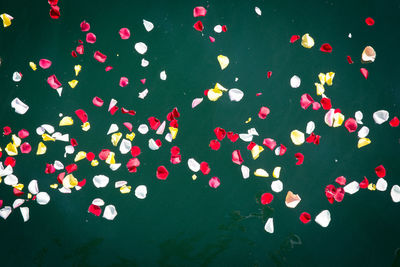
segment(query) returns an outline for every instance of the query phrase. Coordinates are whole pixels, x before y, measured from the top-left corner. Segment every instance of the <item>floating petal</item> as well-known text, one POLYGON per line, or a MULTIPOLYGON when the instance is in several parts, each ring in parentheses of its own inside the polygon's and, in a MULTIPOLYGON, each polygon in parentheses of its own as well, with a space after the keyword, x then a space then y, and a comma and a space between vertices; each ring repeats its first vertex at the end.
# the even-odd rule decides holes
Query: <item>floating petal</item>
POLYGON ((290 191, 289 190, 286 196, 285 201, 286 206, 290 208, 294 208, 300 203, 301 199, 299 195, 294 193, 290 191))
POLYGON ((329 224, 331 220, 331 215, 329 211, 328 210, 324 210, 318 214, 315 219, 315 222, 322 226, 323 227, 327 227, 329 224))

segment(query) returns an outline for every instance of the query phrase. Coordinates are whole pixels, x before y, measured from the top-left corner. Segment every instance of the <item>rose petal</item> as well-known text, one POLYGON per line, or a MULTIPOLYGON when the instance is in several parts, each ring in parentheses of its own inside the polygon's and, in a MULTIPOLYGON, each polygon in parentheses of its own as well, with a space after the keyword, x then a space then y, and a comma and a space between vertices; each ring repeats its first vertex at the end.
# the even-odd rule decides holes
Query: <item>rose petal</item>
POLYGON ((50 195, 49 197, 48 193, 44 192, 39 192, 36 196, 36 202, 40 205, 44 205, 48 204, 50 200, 50 195))
POLYGON ((151 129, 156 130, 160 127, 161 123, 160 122, 157 118, 153 117, 149 117, 148 120, 149 124, 151 128, 151 129))
POLYGON ((209 174, 211 170, 207 162, 201 162, 200 164, 200 168, 201 172, 205 175, 209 174))
POLYGON ((296 165, 300 165, 303 164, 304 159, 304 155, 301 153, 297 153, 296 152, 295 157, 297 160, 296 165))
POLYGON ((204 7, 200 6, 196 7, 193 10, 193 15, 194 17, 205 16, 207 12, 207 11, 204 7))
POLYGON ((364 77, 366 80, 368 77, 368 70, 364 68, 360 68, 360 71, 361 73, 364 77))
POLYGON ((108 177, 104 175, 97 175, 93 177, 93 183, 95 186, 95 187, 99 188, 103 188, 107 186, 109 182, 109 177, 108 177))
POLYGON ((238 102, 243 98, 244 94, 242 91, 236 88, 231 88, 233 89, 230 89, 228 93, 229 95, 230 100, 236 102, 238 102))
POLYGON ((95 106, 100 107, 104 104, 104 101, 100 98, 96 96, 95 96, 92 101, 92 102, 95 106))
POLYGON ((216 188, 220 186, 220 179, 217 177, 212 177, 209 181, 209 186, 213 188, 216 188))
POLYGON ((220 65, 222 71, 223 70, 229 65, 229 58, 223 55, 219 55, 217 58, 218 61, 220 65))
POLYGON ((311 220, 311 215, 308 213, 307 212, 303 212, 302 214, 301 212, 300 218, 299 216, 301 222, 305 224, 309 223, 311 220))
POLYGON ((300 203, 301 199, 299 195, 294 193, 290 191, 289 190, 286 196, 285 201, 286 206, 290 208, 294 208, 300 203))
POLYGON ((52 75, 48 77, 47 82, 50 86, 51 87, 54 89, 56 89, 60 87, 61 85, 61 83, 60 83, 55 75, 52 75))
POLYGON ((147 195, 147 187, 144 185, 139 185, 135 190, 135 196, 139 199, 145 199, 147 195))
POLYGON ((100 207, 96 205, 92 204, 91 204, 88 209, 88 212, 94 214, 96 216, 100 216, 102 211, 100 207))
POLYGON ((11 103, 11 107, 14 108, 15 112, 22 115, 26 113, 30 107, 27 105, 18 98, 14 98, 11 103))
POLYGON ((380 110, 373 113, 373 118, 375 122, 375 123, 380 124, 384 123, 385 122, 389 119, 389 112, 385 110, 380 110))
POLYGON ((116 209, 114 205, 107 205, 104 210, 103 217, 104 218, 108 220, 115 220, 113 219, 117 216, 117 212, 116 209))
POLYGON ((196 30, 202 32, 204 28, 204 27, 201 21, 197 21, 193 26, 196 30))
POLYGON ((329 98, 323 97, 325 98, 322 98, 320 102, 321 102, 322 108, 325 110, 330 110, 332 107, 331 100, 329 98))
POLYGON ((149 130, 148 126, 145 124, 141 124, 140 126, 139 124, 138 131, 138 132, 142 134, 146 134, 149 130))
MULTIPOLYGON (((352 182, 348 184, 343 188, 345 192, 349 194, 353 194, 359 191, 360 187, 361 187, 359 183, 355 181, 352 182)), ((368 183, 367 181, 367 185, 368 187, 368 183)), ((339 176, 338 178, 340 178, 339 176)))
POLYGON ((367 178, 365 176, 363 180, 363 181, 359 183, 359 187, 363 189, 367 188, 369 184, 369 182, 367 178))
POLYGON ((300 104, 303 109, 307 109, 314 101, 310 95, 308 94, 304 94, 301 96, 300 103, 300 104))
POLYGON ((266 223, 264 227, 264 230, 267 232, 272 234, 274 231, 274 227, 273 218, 269 218, 266 223))
POLYGON ((156 173, 156 177, 161 180, 165 180, 168 177, 169 173, 167 169, 166 170, 165 166, 159 166, 157 169, 156 173))
POLYGON ((373 18, 369 17, 368 16, 365 20, 365 23, 369 26, 371 26, 375 24, 375 22, 373 18))
POLYGON ((395 116, 389 123, 391 127, 398 127, 400 122, 398 118, 395 116))
POLYGON ((92 44, 96 42, 96 35, 92 33, 87 33, 86 36, 86 41, 87 43, 91 43, 92 44))
POLYGON ((258 115, 260 119, 265 119, 270 112, 270 109, 266 107, 261 107, 259 111, 258 115))
POLYGON ((335 180, 335 182, 341 185, 345 185, 346 183, 346 178, 343 176, 339 176, 341 177, 337 177, 335 180))
POLYGON ((122 28, 119 30, 119 34, 122 40, 126 40, 130 38, 130 30, 127 28, 122 28))
POLYGON ((347 60, 349 64, 353 64, 354 63, 351 57, 352 56, 347 56, 347 60))
POLYGON ((321 45, 320 50, 321 51, 323 52, 330 53, 332 52, 332 48, 330 44, 326 43, 325 43, 321 45))
POLYGON ((147 32, 150 32, 154 27, 153 23, 149 21, 143 19, 143 24, 147 32))
POLYGON ((84 20, 84 21, 81 22, 80 27, 82 32, 86 32, 90 30, 90 24, 84 20))
POLYGON ((219 150, 220 146, 220 144, 218 140, 211 140, 209 144, 210 148, 214 150, 219 150))
POLYGON ((87 113, 83 110, 81 109, 79 109, 75 111, 75 113, 77 116, 82 122, 83 123, 87 122, 88 118, 88 117, 87 113))
POLYGON ((351 118, 350 118, 346 120, 344 126, 345 124, 345 127, 350 133, 356 131, 357 129, 357 123, 355 119, 351 118))
POLYGON ((290 84, 292 88, 297 88, 299 87, 301 83, 301 79, 298 76, 294 75, 290 80, 290 84))
POLYGON ((52 19, 58 19, 60 16, 60 11, 58 6, 56 5, 51 5, 50 8, 51 8, 49 14, 52 19))
POLYGON ((376 175, 380 178, 382 178, 386 176, 386 171, 383 165, 380 165, 376 167, 375 170, 376 175))
POLYGON ((261 197, 261 204, 263 205, 270 204, 272 201, 274 197, 271 193, 264 193, 261 197))
POLYGON ((121 77, 119 82, 119 86, 122 87, 124 87, 128 85, 129 83, 129 81, 127 77, 121 77))
POLYGON ((388 184, 386 180, 382 178, 379 178, 376 184, 376 189, 379 191, 386 191, 388 184))
POLYGON ((52 62, 50 60, 46 59, 40 59, 39 64, 40 67, 44 69, 47 69, 51 66, 52 62))
POLYGON ((291 133, 290 137, 291 137, 292 142, 296 145, 300 145, 304 143, 305 139, 304 133, 298 130, 293 130, 291 133))
POLYGON ((147 51, 147 46, 146 44, 142 42, 137 42, 139 43, 136 43, 134 47, 136 51, 140 54, 145 54, 147 51))
POLYGON ((103 54, 99 51, 97 51, 94 53, 94 57, 98 62, 103 63, 106 61, 107 57, 107 56, 103 54))
POLYGON ((300 39, 300 35, 292 35, 290 39, 290 43, 294 43, 295 42, 299 39, 300 39))
POLYGON ((241 165, 243 162, 243 160, 240 153, 240 150, 234 150, 232 153, 232 159, 233 163, 237 163, 235 164, 241 165))
MULTIPOLYGON (((393 201, 394 202, 396 203, 400 202, 400 187, 398 185, 394 185, 391 190, 390 194, 393 201)), ((1 208, 1 204, 0 206, 1 208)))

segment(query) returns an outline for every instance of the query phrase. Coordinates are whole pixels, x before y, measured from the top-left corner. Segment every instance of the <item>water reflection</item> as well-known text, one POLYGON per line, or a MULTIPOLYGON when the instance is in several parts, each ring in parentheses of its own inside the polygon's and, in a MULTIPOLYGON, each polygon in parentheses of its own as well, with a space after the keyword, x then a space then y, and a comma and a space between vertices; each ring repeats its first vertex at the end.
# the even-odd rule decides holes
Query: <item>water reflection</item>
POLYGON ((277 267, 278 266, 288 266, 287 257, 289 253, 290 252, 297 246, 302 244, 302 240, 301 239, 298 235, 294 234, 291 234, 282 242, 277 250, 269 254, 270 257, 277 267))

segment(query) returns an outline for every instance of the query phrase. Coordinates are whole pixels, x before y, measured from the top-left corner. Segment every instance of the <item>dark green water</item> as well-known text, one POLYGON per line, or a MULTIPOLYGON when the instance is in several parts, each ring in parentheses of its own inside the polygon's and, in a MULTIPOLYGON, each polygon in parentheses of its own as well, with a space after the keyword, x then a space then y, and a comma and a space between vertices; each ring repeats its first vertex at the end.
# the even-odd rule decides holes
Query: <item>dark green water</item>
MULTIPOLYGON (((78 140, 80 150, 98 152, 104 148, 114 149, 123 166, 114 173, 103 163, 94 169, 85 161, 79 162, 75 177, 88 179, 88 184, 80 191, 65 195, 51 189, 49 185, 56 182, 56 176, 44 173, 45 165, 57 159, 68 165, 74 157, 63 158, 64 142, 46 143, 48 151, 44 156, 18 155, 14 173, 26 187, 31 179, 37 179, 41 190, 49 192, 52 201, 46 206, 29 203, 31 218, 24 224, 18 209, 5 221, 1 220, 1 266, 267 266, 392 266, 400 261, 396 249, 400 247, 399 204, 393 203, 389 193, 392 185, 399 183, 399 129, 373 123, 372 113, 382 108, 399 117, 398 52, 400 3, 396 1, 240 1, 221 2, 160 1, 72 1, 60 0, 61 18, 53 21, 48 15, 49 7, 46 1, 1 1, 0 10, 15 17, 10 28, 0 28, 1 127, 8 125, 16 132, 23 127, 32 133, 28 139, 35 151, 39 139, 34 130, 43 123, 58 125, 60 113, 74 117, 75 125, 62 130, 78 140), (302 110, 298 104, 301 95, 306 92, 314 96, 318 72, 336 72, 332 87, 327 87, 327 94, 348 118, 360 109, 364 114, 364 124, 369 127, 372 144, 358 150, 356 133, 349 134, 344 127, 328 128, 323 121, 324 111, 302 110), (137 133, 137 126, 152 115, 162 119, 176 106, 181 113, 178 136, 172 144, 180 147, 183 160, 178 166, 169 163, 170 144, 164 141, 161 150, 151 152, 147 147, 148 138, 157 137, 153 132, 143 136, 137 133), (225 139, 219 151, 211 151, 207 144, 214 138, 213 129, 217 126, 240 133, 254 126, 260 135, 256 143, 269 136, 288 146, 286 156, 278 157, 266 150, 254 162, 243 141, 232 143, 225 139), (362 190, 353 195, 346 195, 343 202, 331 205, 325 198, 324 188, 342 174, 350 181, 361 181, 364 175, 375 183, 374 167, 385 165, 389 186, 386 192, 362 190), (111 122, 121 125, 126 121, 132 122, 137 135, 133 143, 142 147, 141 165, 137 174, 128 173, 124 165, 130 155, 120 155, 117 148, 113 148, 106 133, 111 122), (285 188, 267 208, 259 203, 260 194, 270 191, 271 178, 242 178, 239 167, 231 162, 231 151, 240 149, 246 164, 252 171, 263 167, 271 173, 275 166, 282 166, 281 179, 285 188), (227 94, 214 104, 207 99, 192 111, 192 98, 203 96, 203 90, 213 87, 217 81, 227 88, 239 88, 245 92, 245 98, 239 103, 230 102, 227 94), (320 146, 306 144, 295 148, 288 133, 294 129, 303 130, 309 120, 315 120, 317 133, 322 136, 320 146), (113 222, 87 214, 87 208, 96 196, 117 207, 118 215, 113 222), (85 44, 85 55, 73 59, 70 53, 85 36, 78 27, 82 20, 88 21, 97 37, 96 44, 85 44), (332 221, 326 230, 313 222, 303 225, 297 217, 305 210, 315 217, 322 209, 330 209, 332 221), (149 192, 145 200, 138 200, 133 193, 124 195, 112 186, 116 180, 127 180, 132 187, 142 184, 147 185, 149 192), (372 45, 377 52, 377 62, 367 65, 370 75, 366 81, 359 73, 361 52, 366 45, 372 45), (211 173, 194 181, 186 163, 189 157, 210 163, 211 173), (192 11, 198 4, 208 8, 207 16, 201 19, 205 25, 204 36, 194 30, 192 11), (311 51, 288 41, 291 35, 309 33, 317 42, 311 51), (137 110, 134 117, 118 113, 111 117, 106 108, 111 98, 117 98, 119 106, 137 110), (83 133, 73 112, 82 107, 89 115, 91 130, 83 133), (140 66, 141 59, 132 46, 140 40, 150 47, 145 57, 151 63, 146 69, 140 66), (56 74, 65 87, 61 99, 45 81, 52 74, 56 74), (288 189, 301 195, 302 200, 295 210, 287 208, 284 201, 288 189), (17 96, 31 107, 25 115, 16 114, 9 105, 17 96), (38 62, 43 57, 53 61, 51 69, 33 72, 28 65, 29 61, 38 62), (92 184, 92 177, 98 174, 108 175, 112 180, 107 188, 97 189, 92 184), (104 72, 105 65, 92 59, 96 49, 108 55, 106 64, 115 67, 111 72, 104 72), (155 178, 155 171, 158 165, 166 165, 171 174, 165 182, 155 178), (78 86, 72 90, 66 83, 74 78, 74 64, 82 65, 78 86), (220 54, 227 55, 232 63, 222 72, 215 57, 220 54), (266 121, 257 119, 259 107, 265 105, 272 110, 266 121), (263 229, 267 218, 273 216, 276 233, 268 234, 263 229), (302 78, 302 85, 297 90, 290 87, 289 80, 295 73, 302 78), (117 30, 127 26, 132 34, 130 40, 120 40, 117 30), (211 175, 221 178, 221 186, 215 190, 207 185, 211 175), (94 95, 103 98, 106 104, 101 110, 90 104, 94 95), (317 50, 326 41, 333 46, 333 54, 324 54, 317 50), (218 35, 211 30, 216 24, 227 25, 229 31, 218 35), (142 24, 142 18, 154 22, 155 29, 148 34, 142 24), (304 164, 296 167, 293 155, 301 151, 305 156, 304 164), (130 77, 130 85, 124 88, 117 86, 120 76, 130 77), (20 84, 11 80, 14 70, 24 74, 20 84), (146 87, 151 91, 143 101, 136 96, 146 87), (365 17, 373 17, 377 23, 369 28, 364 22, 365 17), (165 69, 168 76, 166 81, 159 80, 159 72, 165 69), (254 13, 255 5, 263 11, 261 18, 254 13), (351 55, 355 63, 349 66, 346 55, 351 55), (209 43, 208 34, 217 38, 215 43, 209 43), (265 78, 270 69, 273 73, 270 79, 265 78), (254 118, 248 125, 244 123, 248 117, 254 118), (145 86, 140 83, 141 78, 147 78, 145 86)), ((1 183, 0 198, 9 206, 15 198, 9 186, 1 183)), ((3 135, 0 146, 4 149, 10 138, 3 135)))

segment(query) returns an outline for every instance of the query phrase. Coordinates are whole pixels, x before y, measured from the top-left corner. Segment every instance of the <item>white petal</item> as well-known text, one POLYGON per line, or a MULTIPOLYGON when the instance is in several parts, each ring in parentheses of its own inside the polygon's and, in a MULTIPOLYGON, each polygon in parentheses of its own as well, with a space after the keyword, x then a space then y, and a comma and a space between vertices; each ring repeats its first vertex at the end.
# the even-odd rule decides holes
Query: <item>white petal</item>
POLYGON ((22 77, 22 75, 18 72, 14 72, 13 75, 12 80, 13 78, 13 81, 17 82, 21 81, 22 77))
POLYGON ((393 202, 397 203, 400 202, 400 187, 398 185, 394 185, 391 190, 390 195, 391 193, 391 197, 393 201, 393 202))
POLYGON ((107 133, 108 136, 109 134, 117 132, 119 129, 118 125, 116 124, 111 124, 107 133))
POLYGON ((15 199, 12 206, 13 206, 13 209, 15 209, 21 206, 25 201, 24 199, 15 199))
POLYGON ((54 166, 56 170, 60 170, 64 169, 64 167, 63 163, 57 160, 55 160, 53 166, 54 164, 54 166))
POLYGON ((369 132, 369 128, 367 126, 363 126, 358 132, 358 136, 359 138, 363 138, 367 136, 368 136, 369 132))
POLYGON ((356 111, 355 114, 355 118, 357 123, 359 124, 363 124, 362 121, 363 117, 363 113, 360 111, 356 111))
POLYGON ((259 7, 255 7, 255 11, 260 17, 262 14, 262 12, 259 7))
POLYGON ((380 110, 373 113, 373 118, 375 122, 375 123, 380 124, 384 123, 385 122, 389 119, 389 112, 385 110, 380 110))
POLYGON ((158 150, 159 148, 159 147, 154 140, 155 139, 149 139, 148 144, 149 148, 152 150, 158 150))
POLYGON ((111 99, 109 105, 108 111, 109 111, 119 102, 117 100, 113 99, 111 99))
POLYGON ((31 194, 35 195, 39 193, 38 185, 38 181, 34 179, 33 181, 32 179, 28 186, 28 189, 31 194))
POLYGON ((350 183, 345 186, 344 187, 344 191, 349 194, 353 194, 359 191, 360 187, 359 188, 359 183, 355 181, 354 181, 350 183))
POLYGON ((64 187, 59 188, 59 192, 66 194, 68 194, 72 193, 71 189, 69 188, 67 188, 63 186, 64 187))
POLYGON ((60 97, 61 97, 63 89, 63 87, 60 87, 56 89, 57 92, 60 97))
POLYGON ((146 134, 149 130, 148 126, 145 124, 141 124, 140 126, 139 124, 138 131, 138 132, 142 134, 146 134))
POLYGON ((147 187, 144 185, 139 185, 135 190, 135 196, 140 199, 145 199, 147 194, 147 187))
POLYGON ((15 112, 19 114, 24 114, 28 111, 29 107, 29 106, 22 102, 19 98, 15 98, 11 103, 11 107, 14 108, 15 112))
POLYGON ((236 102, 238 102, 243 98, 244 94, 241 90, 236 88, 231 88, 233 89, 230 89, 228 93, 229 95, 230 100, 236 102))
POLYGON ((306 132, 307 134, 311 134, 315 129, 315 123, 313 121, 309 121, 307 124, 306 128, 306 132))
POLYGON ((27 207, 21 207, 20 210, 21 213, 23 218, 24 222, 27 222, 29 219, 30 218, 29 213, 29 208, 27 207))
POLYGON ((200 165, 194 158, 190 158, 189 160, 188 158, 188 166, 190 170, 194 172, 198 172, 200 169, 200 165))
POLYGON ((266 223, 264 227, 265 231, 269 233, 273 233, 274 231, 274 227, 273 218, 269 218, 266 223))
POLYGON ((113 171, 115 171, 119 169, 121 165, 121 163, 117 163, 113 164, 110 164, 110 169, 113 171))
POLYGON ((329 211, 330 210, 323 210, 316 216, 315 221, 316 222, 323 227, 327 227, 329 224, 331 220, 331 215, 329 211))
POLYGON ((248 134, 250 134, 254 136, 259 136, 259 135, 256 129, 254 128, 252 128, 248 130, 248 134))
POLYGON ((120 149, 121 154, 126 154, 130 152, 132 145, 130 141, 126 139, 123 139, 120 144, 119 151, 120 149))
POLYGON ((13 169, 11 165, 8 165, 5 169, 3 166, 1 162, 0 163, 0 177, 3 177, 9 175, 13 173, 13 169))
POLYGON ((99 207, 104 205, 105 203, 101 198, 97 198, 93 200, 92 203, 94 205, 99 206, 99 207))
POLYGON ((0 217, 2 217, 5 221, 10 214, 11 214, 12 210, 13 209, 9 206, 5 206, 4 208, 0 209, 0 217))
POLYGON ((167 133, 165 137, 165 140, 169 142, 172 142, 172 137, 171 133, 167 133))
POLYGON ((159 127, 156 132, 156 134, 162 135, 163 134, 165 129, 166 123, 164 120, 161 125, 159 127))
POLYGON ((38 204, 43 205, 47 205, 50 200, 50 195, 49 197, 48 193, 44 192, 39 192, 36 196, 36 200, 38 204))
POLYGON ((68 142, 69 142, 70 138, 69 140, 69 134, 61 134, 57 132, 53 134, 52 137, 59 141, 68 142))
POLYGON ((37 135, 41 135, 45 133, 45 129, 44 128, 40 126, 40 128, 39 126, 36 130, 37 135))
POLYGON ((299 87, 301 83, 301 79, 298 76, 294 75, 290 80, 290 84, 292 88, 297 88, 299 87))
POLYGON ((112 220, 117 216, 117 212, 114 205, 107 205, 104 210, 103 217, 104 218, 108 220, 112 220))
POLYGON ((239 134, 240 139, 246 142, 251 142, 253 138, 253 135, 246 133, 243 133, 239 134))
POLYGON ((163 70, 162 72, 161 70, 160 77, 161 80, 166 80, 167 78, 167 76, 165 70, 163 70))
POLYGON ((47 133, 52 134, 53 134, 55 130, 53 126, 48 124, 44 124, 40 126, 45 129, 46 132, 47 130, 47 133))
POLYGON ((134 46, 136 51, 140 54, 145 54, 147 51, 147 46, 146 44, 142 42, 139 42, 134 45, 136 46, 134 46))
POLYGON ((97 175, 93 177, 93 181, 94 185, 98 188, 101 188, 106 187, 109 182, 109 177, 108 177, 104 175, 97 175))
POLYGON ((119 188, 127 184, 127 181, 119 181, 115 182, 115 188, 119 188))
POLYGON ((250 170, 247 166, 243 165, 242 164, 241 169, 242 175, 244 179, 245 179, 249 178, 250 174, 250 170))
POLYGON ((386 191, 388 184, 386 180, 382 178, 379 178, 376 184, 376 189, 380 191, 386 191))
POLYGON ((334 112, 335 110, 333 109, 331 109, 325 114, 324 119, 325 123, 329 126, 332 127, 333 125, 334 116, 334 112))
POLYGON ((262 177, 269 177, 269 176, 268 172, 263 169, 259 168, 260 169, 256 169, 256 171, 254 173, 255 176, 262 177))
POLYGON ((149 32, 154 28, 154 24, 151 22, 143 19, 143 24, 147 32, 149 32))
POLYGON ((203 98, 195 98, 192 102, 192 108, 193 108, 200 104, 203 100, 203 98))
POLYGON ((222 26, 221 25, 217 25, 214 27, 214 31, 217 33, 221 33, 222 31, 222 26))
POLYGON ((147 96, 148 92, 148 89, 145 89, 145 90, 139 93, 138 97, 142 99, 143 99, 147 96))
POLYGON ((75 150, 73 146, 71 145, 67 145, 65 148, 65 153, 68 154, 73 154, 75 150))
POLYGON ((283 184, 280 180, 276 180, 271 183, 271 187, 272 191, 276 192, 277 193, 281 192, 283 189, 283 184))
POLYGON ((11 174, 9 175, 7 175, 4 180, 4 182, 6 185, 13 186, 18 184, 18 179, 15 175, 11 174))
POLYGON ((141 61, 141 66, 143 67, 147 67, 149 65, 149 61, 147 61, 147 60, 143 58, 141 61))

